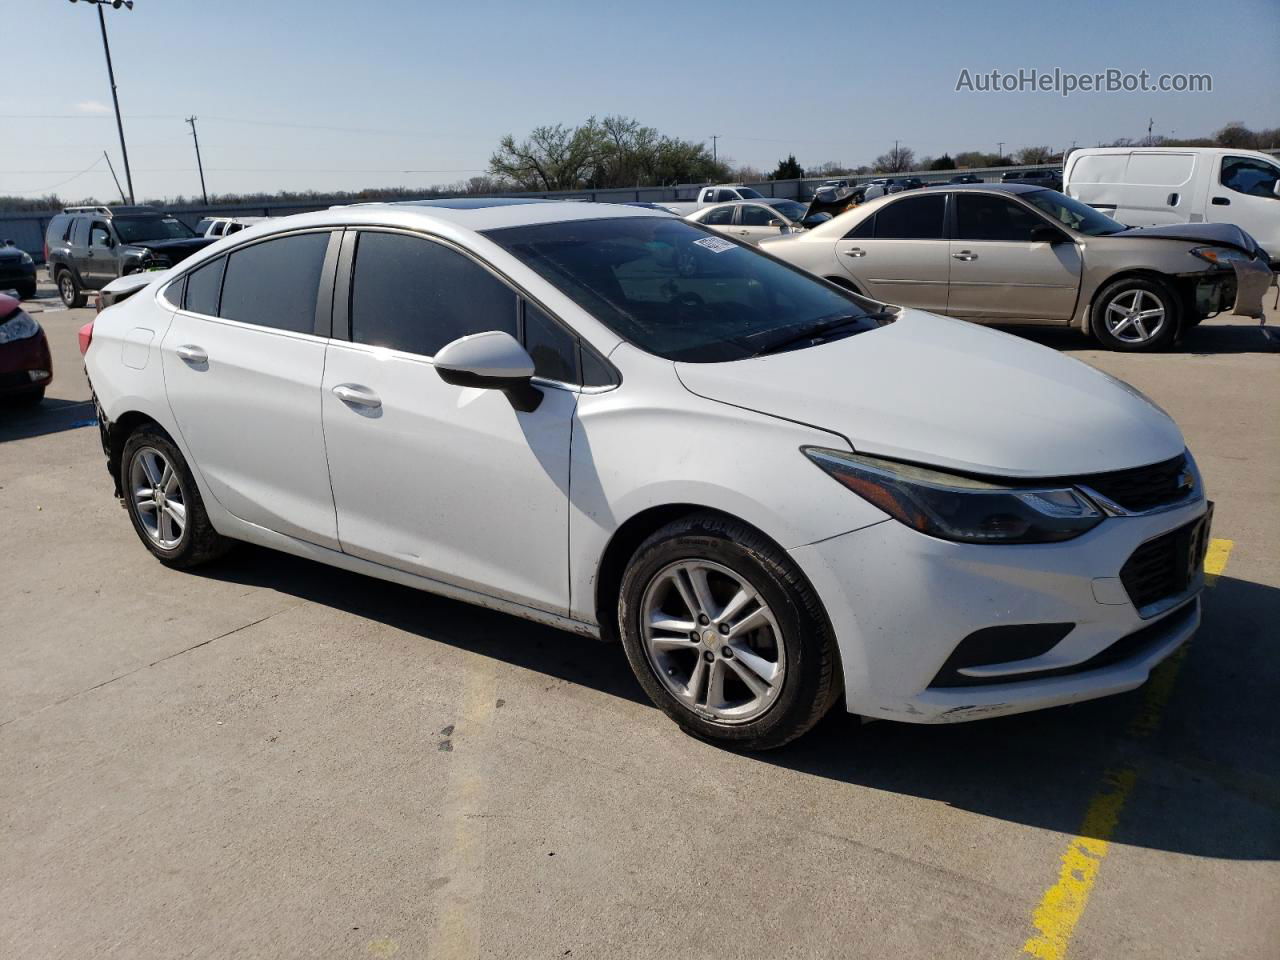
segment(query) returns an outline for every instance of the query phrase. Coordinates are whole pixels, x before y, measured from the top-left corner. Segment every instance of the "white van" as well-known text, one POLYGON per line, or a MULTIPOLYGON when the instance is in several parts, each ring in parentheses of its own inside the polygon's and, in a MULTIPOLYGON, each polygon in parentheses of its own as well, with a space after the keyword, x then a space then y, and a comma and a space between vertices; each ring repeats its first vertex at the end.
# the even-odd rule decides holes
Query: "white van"
POLYGON ((1220 148, 1121 147, 1076 150, 1068 157, 1063 174, 1063 192, 1133 227, 1190 222, 1219 222, 1237 225, 1253 236, 1275 263, 1280 256, 1280 160, 1261 152, 1220 148))

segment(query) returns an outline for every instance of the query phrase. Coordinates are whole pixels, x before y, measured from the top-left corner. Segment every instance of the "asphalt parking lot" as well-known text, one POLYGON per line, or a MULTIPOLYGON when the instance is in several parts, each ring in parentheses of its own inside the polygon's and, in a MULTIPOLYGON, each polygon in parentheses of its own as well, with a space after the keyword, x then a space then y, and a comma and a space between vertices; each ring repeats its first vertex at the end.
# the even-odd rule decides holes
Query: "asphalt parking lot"
POLYGON ((1182 425, 1216 503, 1204 624, 1197 639, 1138 692, 1038 714, 943 727, 867 723, 836 713, 807 738, 773 754, 738 756, 687 738, 645 701, 619 648, 248 546, 193 574, 164 569, 142 548, 110 490, 74 337, 91 310, 63 311, 47 288, 32 309, 52 340, 56 380, 36 410, 0 410, 0 611, 0 954, 11 957, 603 957, 1275 958, 1280 933, 1280 661, 1275 650, 1280 601, 1280 341, 1243 318, 1210 319, 1173 352, 1147 356, 1108 355, 1068 332, 1031 335, 1135 384, 1182 425))

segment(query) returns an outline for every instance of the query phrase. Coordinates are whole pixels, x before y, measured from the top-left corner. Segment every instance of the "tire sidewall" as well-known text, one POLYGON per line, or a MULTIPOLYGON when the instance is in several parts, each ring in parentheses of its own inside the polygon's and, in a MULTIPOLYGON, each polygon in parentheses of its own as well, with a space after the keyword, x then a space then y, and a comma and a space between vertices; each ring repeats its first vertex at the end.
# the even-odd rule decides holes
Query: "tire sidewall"
POLYGON ((1178 301, 1172 289, 1166 284, 1158 280, 1142 277, 1131 277, 1115 281, 1104 286, 1096 298, 1091 317, 1091 331, 1101 345, 1108 349, 1123 352, 1149 352, 1164 348, 1175 339, 1181 320, 1178 301), (1108 330, 1105 317, 1107 305, 1117 297, 1136 288, 1158 297, 1166 313, 1164 325, 1157 337, 1139 344, 1127 342, 1117 338, 1108 330))
POLYGON ((640 547, 623 577, 619 602, 619 626, 625 653, 638 680, 652 701, 687 732, 718 744, 745 749, 762 749, 791 739, 791 730, 812 712, 815 699, 822 694, 816 655, 803 638, 822 629, 804 609, 773 558, 713 531, 696 529, 663 537, 661 531, 640 547), (724 565, 748 581, 768 605, 778 625, 787 661, 782 690, 766 713, 750 722, 732 724, 714 721, 692 711, 667 689, 646 652, 641 622, 644 593, 655 575, 671 564, 684 560, 706 560, 724 565))
POLYGON ((151 553, 167 565, 181 565, 191 552, 197 510, 202 508, 193 477, 184 459, 172 441, 156 430, 143 428, 131 435, 125 444, 120 461, 120 488, 124 495, 125 509, 138 536, 151 553), (164 454, 177 473, 187 517, 179 543, 175 547, 166 549, 152 540, 138 514, 131 490, 131 478, 132 465, 139 451, 145 448, 153 448, 164 454))
POLYGON ((80 296, 80 289, 72 271, 64 268, 58 275, 57 281, 59 296, 66 307, 71 308, 77 307, 80 296), (71 293, 68 295, 68 288, 71 293))

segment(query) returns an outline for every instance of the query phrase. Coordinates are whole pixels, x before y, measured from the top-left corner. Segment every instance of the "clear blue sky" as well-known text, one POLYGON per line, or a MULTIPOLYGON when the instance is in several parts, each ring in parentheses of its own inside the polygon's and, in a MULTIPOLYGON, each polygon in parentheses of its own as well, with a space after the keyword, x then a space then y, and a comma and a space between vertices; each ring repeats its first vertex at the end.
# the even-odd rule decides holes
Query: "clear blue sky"
MULTIPOLYGON (((609 3, 373 0, 137 0, 134 11, 106 11, 137 194, 152 197, 199 193, 186 116, 196 114, 211 192, 448 183, 482 171, 499 137, 545 123, 576 124, 591 115, 626 114, 673 135, 702 140, 720 133, 720 155, 767 170, 792 150, 802 164, 867 162, 899 140, 923 154, 1047 143, 1055 147, 1144 134, 1150 117, 1158 134, 1205 134, 1234 119, 1255 127, 1280 125, 1280 0, 1205 2, 976 2, 955 4, 719 2, 609 3), (955 93, 960 69, 1015 71, 1021 67, 1087 72, 1113 67, 1134 71, 1211 73, 1211 94, 955 93)), ((0 108, 0 194, 56 189, 66 199, 113 192, 100 152, 119 157, 96 15, 91 6, 59 0, 2 0, 7 94, 0 108), (98 159, 91 172, 59 185, 98 159)))

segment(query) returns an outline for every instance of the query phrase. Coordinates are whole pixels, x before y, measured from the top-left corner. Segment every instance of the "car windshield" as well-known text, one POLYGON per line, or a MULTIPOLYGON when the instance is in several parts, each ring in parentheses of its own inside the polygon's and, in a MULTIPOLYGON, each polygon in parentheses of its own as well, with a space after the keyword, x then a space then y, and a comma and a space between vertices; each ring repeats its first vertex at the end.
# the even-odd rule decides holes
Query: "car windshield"
POLYGON ((664 218, 637 217, 582 220, 489 230, 486 234, 617 334, 648 352, 673 361, 722 362, 756 356, 785 344, 799 348, 808 344, 799 340, 806 331, 838 323, 841 336, 876 328, 880 323, 854 297, 789 266, 689 222, 664 218))
POLYGON ((1124 225, 1103 214, 1091 207, 1057 191, 1045 189, 1021 193, 1020 197, 1071 229, 1090 236, 1104 236, 1120 232, 1127 229, 1124 225))
POLYGON ((742 199, 763 199, 763 195, 751 188, 740 187, 737 188, 737 192, 742 199))
POLYGON ((179 220, 170 216, 158 217, 115 218, 114 223, 122 241, 126 243, 134 243, 152 240, 180 239, 197 236, 194 232, 179 220))
POLYGON ((767 204, 788 219, 794 221, 800 220, 803 216, 806 209, 805 205, 792 200, 772 200, 767 204))

